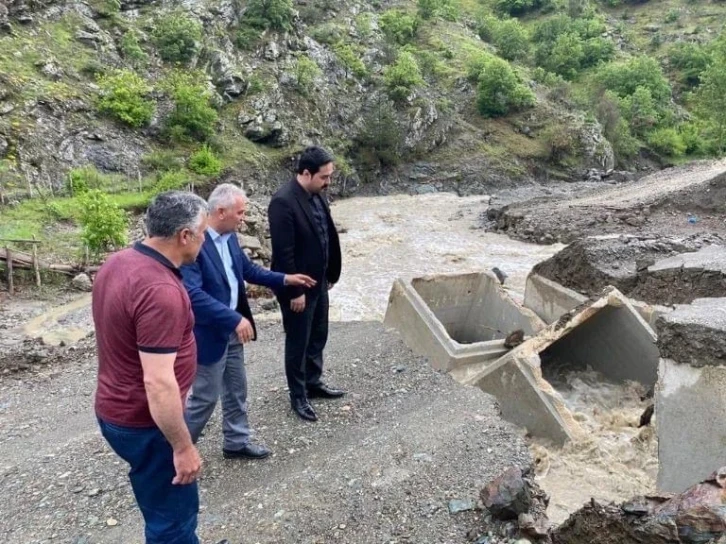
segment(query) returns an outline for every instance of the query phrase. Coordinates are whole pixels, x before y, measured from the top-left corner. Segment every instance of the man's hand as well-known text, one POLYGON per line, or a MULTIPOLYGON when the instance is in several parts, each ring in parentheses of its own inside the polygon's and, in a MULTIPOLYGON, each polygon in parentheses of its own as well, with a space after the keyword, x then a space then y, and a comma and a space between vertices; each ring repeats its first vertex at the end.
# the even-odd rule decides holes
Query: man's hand
POLYGON ((291 300, 290 305, 292 311, 298 313, 304 312, 306 301, 304 293, 303 295, 291 300))
POLYGON ((336 285, 333 283, 328 283, 328 290, 334 289, 332 288, 336 285))
POLYGON ((172 485, 187 485, 193 483, 197 478, 201 470, 201 459, 195 446, 191 444, 180 450, 173 452, 173 461, 176 473, 172 481, 172 485))
POLYGON ((288 286, 303 286, 301 287, 311 288, 315 286, 317 282, 309 276, 302 274, 286 274, 284 280, 284 284, 288 286))
POLYGON ((238 325, 235 330, 236 333, 240 342, 244 344, 250 342, 254 337, 254 330, 249 320, 243 317, 238 325))

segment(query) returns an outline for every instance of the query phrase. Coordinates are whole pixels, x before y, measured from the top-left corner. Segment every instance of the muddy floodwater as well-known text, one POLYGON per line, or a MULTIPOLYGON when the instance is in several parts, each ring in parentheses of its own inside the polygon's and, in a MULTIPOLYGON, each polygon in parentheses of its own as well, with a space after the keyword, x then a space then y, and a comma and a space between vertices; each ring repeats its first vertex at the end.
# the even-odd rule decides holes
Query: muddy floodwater
POLYGON ((505 285, 514 297, 521 301, 526 277, 533 265, 548 258, 561 249, 562 245, 542 246, 514 241, 504 236, 485 232, 479 228, 479 215, 487 209, 486 201, 481 197, 458 197, 453 194, 437 194, 412 196, 406 195, 351 199, 336 202, 331 209, 336 221, 344 231, 341 237, 343 249, 343 272, 340 283, 331 292, 331 318, 344 321, 361 320, 381 320, 384 315, 392 282, 396 277, 413 277, 436 273, 449 273, 488 270, 496 266, 509 276, 505 285))

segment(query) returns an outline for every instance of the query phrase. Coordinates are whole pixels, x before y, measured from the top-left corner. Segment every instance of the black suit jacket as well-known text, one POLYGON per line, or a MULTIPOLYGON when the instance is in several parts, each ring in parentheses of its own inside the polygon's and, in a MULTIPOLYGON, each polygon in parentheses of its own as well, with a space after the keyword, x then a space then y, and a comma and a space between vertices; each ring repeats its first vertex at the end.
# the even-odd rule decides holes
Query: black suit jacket
MULTIPOLYGON (((271 270, 288 274, 302 273, 308 275, 321 284, 324 278, 331 284, 337 283, 340 277, 342 263, 339 237, 326 201, 322 198, 328 223, 329 253, 327 270, 325 270, 324 253, 306 191, 294 178, 274 194, 268 208, 268 214, 272 243, 272 257, 271 270)), ((305 292, 304 288, 290 287, 278 292, 278 297, 284 300, 296 298, 305 292)))

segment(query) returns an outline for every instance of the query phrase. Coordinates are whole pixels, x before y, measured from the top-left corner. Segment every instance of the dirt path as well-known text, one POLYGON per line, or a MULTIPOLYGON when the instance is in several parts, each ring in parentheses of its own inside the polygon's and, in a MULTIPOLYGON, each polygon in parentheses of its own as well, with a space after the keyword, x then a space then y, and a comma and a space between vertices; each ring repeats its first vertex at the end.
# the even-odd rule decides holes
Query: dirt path
MULTIPOLYGON (((436 373, 379 324, 367 323, 334 324, 327 362, 329 381, 352 391, 343 402, 317 402, 322 421, 310 426, 293 417, 286 402, 280 351, 283 341, 279 323, 263 324, 260 339, 247 352, 251 397, 251 419, 260 437, 276 454, 265 462, 224 461, 221 455, 221 432, 218 412, 200 445, 205 463, 200 530, 204 543, 229 538, 231 542, 289 543, 336 542, 464 542, 468 531, 478 526, 477 513, 450 514, 447 509, 449 499, 475 499, 479 488, 505 466, 528 463, 528 452, 517 431, 497 416, 490 398, 476 389, 457 386, 450 377, 436 373)), ((141 527, 122 464, 101 440, 91 413, 96 364, 90 356, 28 378, 17 375, 0 378, 0 485, 5 492, 0 527, 3 543, 142 543, 141 527)))

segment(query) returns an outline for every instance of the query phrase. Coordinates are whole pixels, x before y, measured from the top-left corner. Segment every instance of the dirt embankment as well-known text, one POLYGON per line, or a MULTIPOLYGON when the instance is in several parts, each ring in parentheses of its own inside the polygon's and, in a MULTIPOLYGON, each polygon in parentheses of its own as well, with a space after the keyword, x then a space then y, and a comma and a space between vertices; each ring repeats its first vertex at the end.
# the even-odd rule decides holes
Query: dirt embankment
POLYGON ((724 219, 726 212, 726 160, 696 162, 662 171, 642 178, 638 181, 605 186, 567 198, 544 197, 489 208, 482 220, 488 230, 503 233, 517 239, 542 243, 569 243, 583 236, 626 233, 639 234, 680 235, 697 232, 726 234, 724 219))

